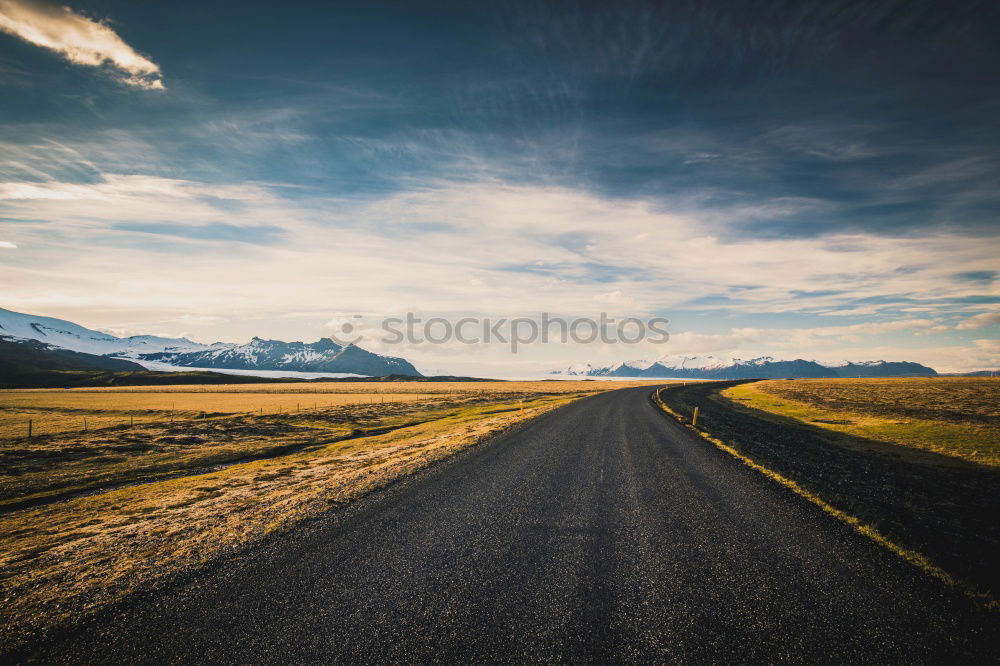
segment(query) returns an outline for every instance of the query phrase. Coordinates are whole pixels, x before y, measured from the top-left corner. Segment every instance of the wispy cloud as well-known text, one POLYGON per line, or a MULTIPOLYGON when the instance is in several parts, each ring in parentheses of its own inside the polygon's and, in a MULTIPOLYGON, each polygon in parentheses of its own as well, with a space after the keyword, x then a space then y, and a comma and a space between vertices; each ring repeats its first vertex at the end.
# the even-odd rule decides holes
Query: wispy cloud
POLYGON ((973 330, 992 325, 996 325, 1000 324, 1000 312, 990 312, 978 314, 959 323, 956 327, 957 330, 973 330))
MULTIPOLYGON (((321 275, 326 284, 350 284, 365 274, 369 289, 357 304, 385 310, 400 302, 441 311, 460 311, 471 301, 493 313, 551 309, 554 302, 567 312, 590 312, 601 294, 616 294, 615 300, 639 314, 685 309, 709 313, 722 308, 732 313, 784 312, 831 316, 853 313, 850 308, 865 307, 872 313, 900 313, 902 308, 928 309, 927 318, 948 313, 983 311, 970 298, 985 295, 980 283, 948 279, 956 265, 985 272, 995 263, 991 249, 978 240, 955 234, 876 238, 866 234, 837 234, 818 239, 735 239, 707 234, 704 218, 717 215, 714 210, 668 212, 663 202, 613 199, 567 188, 514 186, 491 180, 476 182, 427 182, 413 190, 360 200, 331 197, 306 189, 289 198, 282 188, 252 183, 228 185, 136 175, 102 173, 97 183, 0 181, 0 210, 22 236, 11 239, 34 247, 39 240, 52 253, 81 244, 128 248, 130 255, 116 257, 119 266, 140 264, 146 274, 151 270, 136 245, 165 252, 164 237, 178 238, 177 250, 185 254, 204 244, 206 252, 229 240, 257 247, 259 267, 269 266, 266 289, 273 288, 274 275, 321 275), (58 226, 59 236, 42 240, 58 226), (51 220, 49 225, 19 220, 51 220), (419 239, 420 253, 411 251, 419 239)), ((216 285, 229 283, 241 256, 214 256, 211 271, 221 270, 216 285)), ((872 335, 881 332, 875 325, 828 332, 840 336, 872 335)), ((164 281, 204 275, 199 270, 178 277, 175 264, 166 264, 164 281)), ((286 302, 290 309, 307 309, 311 299, 303 293, 302 302, 286 302)), ((182 289, 186 299, 197 289, 182 289)), ((913 321, 895 327, 916 328, 913 321)))
POLYGON ((259 225, 245 226, 218 222, 202 225, 188 225, 169 223, 152 223, 148 224, 126 223, 112 224, 110 228, 114 230, 156 235, 177 237, 199 241, 214 241, 237 242, 256 244, 275 244, 281 241, 285 233, 283 229, 272 225, 259 225))
POLYGON ((13 243, 5 241, 0 241, 0 249, 16 249, 17 245, 13 243))
POLYGON ((107 65, 119 71, 119 80, 126 85, 149 90, 164 90, 160 66, 137 52, 123 40, 104 22, 92 20, 64 6, 47 4, 33 0, 0 0, 0 29, 33 44, 54 51, 75 64, 97 67, 107 65))

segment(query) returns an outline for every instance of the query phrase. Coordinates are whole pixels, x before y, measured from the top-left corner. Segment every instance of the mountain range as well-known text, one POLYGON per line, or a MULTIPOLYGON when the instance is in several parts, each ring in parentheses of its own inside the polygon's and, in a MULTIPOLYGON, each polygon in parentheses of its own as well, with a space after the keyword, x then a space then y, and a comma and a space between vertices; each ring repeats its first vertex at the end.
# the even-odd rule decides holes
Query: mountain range
POLYGON ((793 378, 833 378, 923 376, 937 376, 937 371, 915 362, 889 362, 885 361, 845 362, 835 365, 825 365, 815 361, 801 359, 789 360, 775 360, 772 356, 746 359, 706 356, 672 356, 653 361, 631 361, 600 367, 585 363, 551 373, 573 376, 698 379, 793 378))
MULTIPOLYGON (((35 345, 23 352, 37 360, 41 351, 66 350, 109 359, 125 360, 156 370, 190 368, 230 371, 280 371, 369 376, 394 375, 416 377, 422 376, 407 359, 376 354, 353 344, 343 345, 329 338, 310 343, 272 340, 255 337, 245 344, 225 343, 202 344, 188 339, 146 335, 119 337, 60 319, 14 312, 0 308, 0 338, 13 344, 35 341, 45 346, 35 345)), ((606 366, 595 366, 584 362, 550 374, 566 376, 705 379, 936 376, 935 369, 913 362, 868 361, 827 364, 805 359, 779 360, 767 356, 749 359, 692 355, 664 357, 653 361, 628 361, 606 366)), ((62 359, 69 360, 71 355, 63 354, 62 359)), ((77 364, 84 358, 76 357, 77 364)))
POLYGON ((158 370, 173 367, 253 371, 283 371, 349 374, 369 376, 397 375, 422 376, 411 363, 402 358, 379 355, 352 344, 342 345, 330 339, 322 339, 314 343, 286 342, 255 337, 247 344, 225 343, 201 344, 188 339, 141 335, 122 338, 87 328, 65 320, 14 312, 0 308, 0 335, 10 342, 38 341, 51 348, 67 350, 114 359, 126 359, 158 370))

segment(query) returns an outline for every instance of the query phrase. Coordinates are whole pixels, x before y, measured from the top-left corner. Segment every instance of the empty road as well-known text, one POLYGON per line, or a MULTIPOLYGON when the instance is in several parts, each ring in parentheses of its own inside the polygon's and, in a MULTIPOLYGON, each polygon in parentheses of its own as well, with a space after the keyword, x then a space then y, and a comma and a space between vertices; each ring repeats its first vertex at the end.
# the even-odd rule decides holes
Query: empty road
POLYGON ((649 400, 650 388, 606 392, 551 412, 506 435, 312 523, 236 561, 211 568, 170 589, 103 615, 81 630, 59 636, 29 656, 46 663, 276 663, 473 662, 710 663, 758 661, 930 662, 967 657, 986 662, 997 622, 960 596, 668 420, 649 400))

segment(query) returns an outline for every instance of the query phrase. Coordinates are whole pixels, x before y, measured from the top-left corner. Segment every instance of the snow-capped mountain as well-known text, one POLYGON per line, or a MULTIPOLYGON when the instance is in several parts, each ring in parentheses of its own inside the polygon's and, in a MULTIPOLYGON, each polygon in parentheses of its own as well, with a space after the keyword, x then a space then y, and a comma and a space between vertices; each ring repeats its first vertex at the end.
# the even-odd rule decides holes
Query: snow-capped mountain
POLYGON ((227 369, 259 369, 268 370, 281 369, 305 372, 345 373, 373 376, 397 374, 401 375, 420 376, 419 372, 405 359, 385 356, 373 353, 351 344, 343 346, 329 339, 322 339, 314 343, 290 342, 262 339, 255 336, 249 343, 241 345, 215 345, 205 350, 179 353, 171 351, 142 354, 139 360, 162 362, 188 367, 227 369))
POLYGON ((654 362, 640 361, 630 361, 602 367, 595 367, 590 364, 579 364, 562 371, 555 371, 551 373, 577 376, 608 377, 717 379, 770 378, 806 378, 932 376, 938 374, 933 369, 914 362, 888 362, 884 361, 848 362, 832 366, 802 359, 788 360, 776 360, 772 357, 761 357, 749 359, 705 355, 701 356, 668 356, 654 362))
POLYGON ((32 339, 63 349, 99 355, 132 358, 138 358, 140 354, 167 350, 190 351, 207 348, 209 346, 193 342, 185 338, 169 338, 147 335, 141 335, 123 338, 87 328, 68 321, 54 318, 19 313, 0 308, 0 334, 14 338, 32 339))
POLYGON ((568 367, 564 370, 551 372, 550 374, 562 374, 572 376, 590 376, 595 369, 590 363, 579 363, 568 367))
POLYGON ((398 375, 420 376, 419 372, 405 359, 379 355, 353 345, 343 346, 329 339, 322 339, 314 343, 292 342, 254 338, 247 344, 219 343, 208 345, 194 342, 185 338, 171 338, 143 335, 120 338, 63 320, 13 312, 0 308, 0 334, 15 340, 36 340, 58 348, 116 358, 128 358, 141 363, 146 362, 160 369, 164 363, 174 366, 220 369, 257 370, 278 370, 306 372, 342 373, 373 376, 398 375))

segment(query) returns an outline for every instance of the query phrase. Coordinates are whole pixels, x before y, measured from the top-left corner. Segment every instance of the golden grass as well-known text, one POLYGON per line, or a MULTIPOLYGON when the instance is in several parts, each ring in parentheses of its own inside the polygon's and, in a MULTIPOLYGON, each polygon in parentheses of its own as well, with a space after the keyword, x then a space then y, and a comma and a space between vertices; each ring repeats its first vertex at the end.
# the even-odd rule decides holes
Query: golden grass
POLYGON ((480 397, 442 394, 431 399, 370 405, 344 405, 305 412, 269 416, 245 415, 207 419, 164 421, 100 431, 77 432, 13 440, 0 447, 0 511, 6 506, 122 483, 153 480, 210 466, 272 454, 320 441, 328 441, 440 418, 455 409, 494 401, 480 397))
POLYGON ((744 406, 821 428, 873 440, 955 457, 990 466, 1000 466, 1000 379, 985 378, 910 378, 874 379, 772 380, 740 385, 724 390, 721 395, 744 406))
MULTIPOLYGON (((0 439, 26 436, 28 431, 28 422, 31 421, 32 431, 35 436, 57 433, 62 433, 125 426, 133 422, 138 424, 169 419, 169 413, 129 412, 110 410, 85 410, 81 412, 46 409, 16 408, 0 408, 0 439)), ((191 418, 195 414, 179 413, 176 418, 191 418)))
POLYGON ((414 393, 373 395, 368 394, 202 394, 181 392, 133 394, 72 394, 64 393, 23 394, 10 392, 0 395, 0 439, 25 436, 30 418, 34 435, 75 432, 139 423, 159 422, 244 413, 263 415, 302 413, 346 405, 363 405, 418 401, 449 394, 422 394, 414 393))
POLYGON ((363 394, 376 395, 386 393, 445 393, 452 394, 458 392, 485 393, 561 393, 594 390, 595 384, 614 388, 657 383, 641 380, 620 382, 584 380, 564 380, 534 381, 442 382, 408 381, 390 382, 320 382, 298 383, 222 384, 155 386, 107 387, 94 387, 70 389, 18 389, 0 390, 0 395, 7 392, 28 393, 242 393, 363 394))
POLYGON ((528 382, 337 382, 321 383, 110 387, 75 389, 18 389, 0 390, 0 439, 25 436, 31 419, 33 435, 79 431, 138 423, 242 413, 279 414, 320 410, 345 405, 381 404, 423 400, 459 395, 498 399, 528 394, 561 394, 638 385, 644 382, 612 382, 574 381, 528 382))
POLYGON ((48 408, 86 410, 139 411, 156 411, 167 412, 171 410, 228 413, 252 412, 264 408, 265 412, 290 411, 308 408, 347 404, 365 404, 409 400, 419 400, 432 395, 442 395, 442 393, 268 393, 172 392, 103 392, 77 393, 50 389, 47 393, 10 391, 0 392, 0 408, 48 408))

